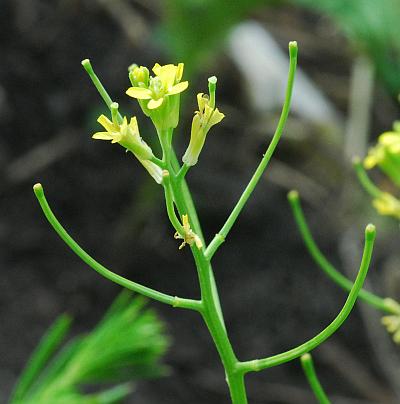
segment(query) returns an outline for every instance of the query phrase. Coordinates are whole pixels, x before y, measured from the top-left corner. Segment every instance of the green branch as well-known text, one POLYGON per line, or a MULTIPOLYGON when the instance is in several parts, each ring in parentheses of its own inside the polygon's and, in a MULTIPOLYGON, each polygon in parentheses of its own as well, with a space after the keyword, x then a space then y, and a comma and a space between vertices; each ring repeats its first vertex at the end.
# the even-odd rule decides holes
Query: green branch
POLYGON ((296 42, 289 42, 289 48, 290 62, 285 100, 283 106, 280 118, 274 135, 260 163, 227 220, 221 229, 210 243, 205 253, 208 260, 210 260, 220 246, 224 241, 239 215, 263 174, 271 158, 280 139, 288 117, 289 112, 297 63, 297 52, 298 50, 296 42))
MULTIPOLYGON (((301 206, 299 195, 297 191, 291 191, 288 195, 288 199, 297 225, 304 242, 310 254, 316 263, 329 278, 346 291, 350 291, 353 286, 353 282, 340 273, 326 258, 322 253, 316 244, 313 238, 304 216, 301 206)), ((359 295, 360 298, 375 308, 388 313, 397 314, 398 311, 394 312, 393 309, 393 305, 389 304, 388 303, 387 299, 382 298, 368 291, 361 289, 359 295)))
POLYGON ((245 373, 252 371, 258 371, 285 363, 297 358, 304 354, 313 350, 333 334, 344 322, 350 313, 355 303, 364 281, 367 274, 371 258, 376 232, 375 226, 370 224, 366 227, 365 234, 365 241, 362 259, 359 271, 357 277, 345 303, 342 309, 335 319, 321 332, 313 338, 297 347, 283 353, 272 356, 267 358, 238 363, 237 371, 245 373))
POLYGON ((310 385, 310 386, 313 391, 315 396, 320 404, 330 404, 330 401, 324 391, 320 383, 315 370, 313 363, 312 356, 308 353, 301 356, 301 364, 304 372, 310 385))
POLYGON ((355 169, 358 178, 360 182, 363 187, 371 196, 375 198, 379 198, 383 193, 372 181, 369 177, 365 170, 361 161, 358 157, 354 157, 353 160, 353 165, 355 169))
POLYGON ((185 299, 168 295, 127 279, 111 271, 98 262, 79 246, 74 239, 70 236, 57 219, 51 209, 45 197, 43 188, 41 184, 35 184, 33 188, 36 196, 42 209, 44 214, 51 225, 65 243, 70 247, 72 251, 88 265, 97 272, 104 277, 119 285, 155 300, 172 306, 199 311, 201 308, 201 304, 198 300, 185 299))
POLYGON ((165 196, 167 213, 169 219, 172 225, 179 235, 184 236, 184 230, 181 224, 179 219, 176 214, 174 204, 174 199, 170 181, 170 173, 166 170, 164 170, 163 175, 163 184, 165 192, 165 196))

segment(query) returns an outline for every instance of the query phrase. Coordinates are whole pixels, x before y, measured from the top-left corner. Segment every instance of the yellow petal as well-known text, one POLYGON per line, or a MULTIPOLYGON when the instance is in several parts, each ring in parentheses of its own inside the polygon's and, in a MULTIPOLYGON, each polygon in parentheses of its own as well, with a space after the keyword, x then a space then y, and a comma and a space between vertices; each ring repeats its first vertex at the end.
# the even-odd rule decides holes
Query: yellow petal
POLYGON ((199 109, 199 111, 202 115, 204 112, 205 107, 208 103, 208 97, 206 94, 202 93, 198 93, 197 96, 197 101, 199 109))
POLYGON ((172 95, 180 93, 187 89, 188 85, 188 81, 184 81, 186 82, 182 82, 175 85, 168 90, 168 95, 172 95))
POLYGON ((114 138, 107 132, 98 132, 92 135, 93 140, 94 139, 101 140, 111 140, 114 138))
POLYGON ((117 143, 121 141, 122 139, 122 134, 118 134, 114 136, 111 142, 112 143, 117 143))
POLYGON ((120 126, 119 134, 123 135, 124 137, 127 133, 128 125, 127 120, 126 116, 125 118, 124 116, 122 124, 120 126))
MULTIPOLYGON (((216 108, 211 114, 211 115, 207 125, 210 129, 213 125, 217 124, 222 121, 222 119, 226 116, 217 109, 219 108, 216 108)), ((206 108, 211 108, 207 106, 206 108)))
POLYGON ((136 117, 132 117, 130 120, 129 127, 132 131, 132 132, 136 134, 136 133, 139 134, 139 130, 138 126, 137 119, 136 117))
POLYGON ((164 99, 163 97, 157 100, 151 99, 148 104, 147 107, 150 109, 155 109, 159 107, 163 103, 164 99))
POLYGON ((158 63, 156 63, 152 69, 153 72, 157 75, 158 75, 160 71, 162 66, 158 63))
POLYGON ((150 99, 151 97, 151 92, 150 90, 146 88, 136 87, 130 87, 126 92, 127 95, 137 99, 150 99))
POLYGON ((374 167, 378 162, 377 157, 373 155, 368 155, 364 160, 364 165, 365 169, 370 169, 374 167))
POLYGON ((386 132, 379 136, 379 143, 386 146, 392 145, 394 143, 399 143, 400 141, 400 133, 392 132, 386 132))
POLYGON ((157 64, 153 67, 153 72, 160 78, 166 88, 168 88, 174 85, 175 83, 176 74, 177 70, 177 66, 170 64, 162 66, 161 66, 157 64))
POLYGON ((111 121, 104 115, 101 115, 97 120, 97 122, 101 124, 108 132, 114 132, 119 131, 119 129, 117 125, 116 125, 111 121))
POLYGON ((177 67, 176 74, 176 81, 178 84, 181 80, 183 75, 184 66, 184 63, 179 63, 177 67))

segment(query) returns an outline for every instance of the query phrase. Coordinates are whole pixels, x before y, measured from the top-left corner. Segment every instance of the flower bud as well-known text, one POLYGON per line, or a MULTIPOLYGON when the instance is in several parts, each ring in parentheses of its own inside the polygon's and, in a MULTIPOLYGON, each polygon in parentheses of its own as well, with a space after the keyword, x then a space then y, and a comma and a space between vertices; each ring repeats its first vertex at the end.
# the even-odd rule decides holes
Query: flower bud
MULTIPOLYGON (((199 110, 195 112, 195 116, 193 118, 191 129, 191 135, 189 145, 182 159, 185 164, 189 166, 193 166, 197 163, 199 155, 204 145, 207 133, 214 125, 222 121, 224 114, 219 111, 218 108, 212 108, 210 105, 210 100, 208 96, 201 93, 198 93, 197 99, 199 110)), ((212 98, 215 106, 215 95, 212 98)))
POLYGON ((152 69, 155 74, 155 77, 150 77, 147 69, 143 67, 132 66, 129 75, 132 85, 126 92, 129 96, 137 99, 144 113, 151 118, 158 131, 174 128, 178 125, 180 101, 180 93, 188 87, 188 81, 181 82, 183 71, 183 63, 178 64, 177 66, 170 64, 162 66, 157 63, 152 69))

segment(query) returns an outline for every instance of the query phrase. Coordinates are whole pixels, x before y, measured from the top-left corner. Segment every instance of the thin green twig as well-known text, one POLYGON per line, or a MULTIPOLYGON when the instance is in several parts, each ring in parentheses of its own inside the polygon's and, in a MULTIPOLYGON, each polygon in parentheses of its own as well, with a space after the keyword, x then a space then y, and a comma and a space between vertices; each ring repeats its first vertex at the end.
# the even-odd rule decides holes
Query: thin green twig
POLYGON ((280 118, 274 135, 260 163, 252 177, 224 225, 211 242, 207 248, 205 254, 208 260, 210 260, 225 239, 252 193, 263 174, 271 158, 280 139, 288 117, 292 95, 297 62, 297 54, 298 50, 296 42, 289 42, 289 48, 290 62, 285 99, 280 118))
MULTIPOLYGON (((350 291, 353 286, 353 282, 340 273, 326 258, 315 243, 303 213, 299 196, 298 191, 291 191, 288 195, 288 199, 297 225, 304 242, 310 254, 316 263, 329 278, 346 291, 350 291)), ((360 298, 372 306, 380 310, 388 313, 397 314, 397 311, 393 313, 393 307, 389 304, 387 304, 387 299, 382 298, 368 291, 361 289, 359 295, 360 298)))
POLYGON ((174 228, 179 234, 179 235, 184 236, 184 230, 181 224, 179 219, 176 214, 175 210, 174 201, 170 180, 170 174, 166 169, 163 173, 163 184, 165 192, 165 196, 167 213, 169 219, 174 228))
POLYGON ((323 388, 320 383, 313 364, 312 356, 308 353, 301 356, 301 364, 304 372, 306 376, 311 388, 313 391, 315 396, 320 404, 330 404, 330 401, 327 396, 323 388))
POLYGON ((308 341, 288 351, 269 357, 262 359, 243 362, 238 364, 238 371, 245 373, 252 371, 258 371, 285 363, 297 358, 304 354, 314 349, 332 335, 344 322, 350 313, 355 303, 364 281, 367 274, 371 258, 376 232, 375 226, 369 224, 365 230, 365 241, 362 259, 359 271, 356 279, 352 288, 342 309, 337 316, 324 330, 308 341))
POLYGON ((359 157, 354 157, 353 160, 353 165, 355 169, 358 178, 360 182, 363 187, 371 196, 375 198, 379 198, 383 193, 372 181, 369 177, 365 170, 361 161, 359 157))
POLYGON ((35 184, 33 188, 40 205, 48 221, 61 238, 71 249, 79 257, 94 270, 104 277, 126 288, 163 303, 176 307, 195 310, 201 310, 201 303, 196 300, 180 298, 168 295, 127 279, 111 271, 98 262, 79 246, 74 239, 70 236, 57 219, 51 209, 45 197, 43 188, 41 184, 35 184))

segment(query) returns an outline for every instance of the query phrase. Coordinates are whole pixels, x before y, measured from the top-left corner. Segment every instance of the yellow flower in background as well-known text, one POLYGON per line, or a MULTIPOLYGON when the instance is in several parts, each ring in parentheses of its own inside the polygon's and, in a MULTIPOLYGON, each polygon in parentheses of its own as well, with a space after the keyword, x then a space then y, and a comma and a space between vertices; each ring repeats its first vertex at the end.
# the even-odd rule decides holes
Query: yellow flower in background
POLYGON ((377 165, 381 162, 382 162, 385 156, 385 151, 381 144, 380 146, 379 144, 369 149, 368 154, 365 158, 363 164, 364 162, 364 167, 367 169, 371 169, 377 165))
POLYGON ((398 219, 400 219, 400 201, 391 194, 386 192, 382 192, 382 193, 379 197, 374 199, 372 203, 377 210, 379 214, 384 215, 396 217, 398 219))
POLYGON ((390 316, 386 316, 382 317, 381 321, 389 333, 393 335, 393 340, 396 344, 400 344, 400 316, 398 315, 388 315, 390 316))
POLYGON ((201 249, 203 245, 201 239, 196 235, 198 234, 194 233, 190 226, 188 215, 186 214, 187 215, 182 215, 182 224, 184 233, 185 234, 181 235, 177 232, 175 233, 174 238, 177 239, 182 239, 183 241, 179 248, 180 249, 182 249, 188 243, 191 247, 194 243, 198 249, 201 249))
POLYGON ((367 157, 364 160, 364 166, 367 170, 377 166, 398 186, 400 186, 400 132, 397 130, 399 125, 395 124, 393 131, 389 131, 384 133, 379 136, 377 144, 369 150, 367 157))
POLYGON ((218 108, 213 108, 210 104, 210 99, 207 94, 199 93, 197 96, 198 108, 193 119, 191 129, 191 136, 189 145, 182 159, 185 164, 192 166, 196 164, 200 153, 204 145, 207 134, 211 127, 221 122, 225 115, 218 110, 218 108))
POLYGON ((395 154, 400 155, 400 132, 395 132, 391 131, 393 132, 386 132, 379 136, 379 140, 378 141, 382 146, 386 147, 389 152, 395 154))
POLYGON ((400 157, 400 132, 393 131, 383 133, 379 136, 377 145, 373 147, 369 150, 368 154, 364 161, 364 166, 366 169, 370 169, 379 164, 384 162, 392 157, 400 157))
POLYGON ((188 81, 181 82, 183 72, 184 64, 180 63, 177 65, 169 64, 162 66, 156 63, 152 70, 156 77, 150 77, 148 81, 148 85, 146 85, 146 80, 140 81, 141 77, 146 78, 143 67, 137 67, 133 69, 132 74, 133 82, 138 85, 129 88, 126 92, 126 94, 139 100, 149 100, 146 106, 150 110, 158 108, 162 105, 168 96, 175 95, 180 93, 187 89, 188 85, 188 81), (144 83, 146 86, 140 86, 139 83, 144 83))

